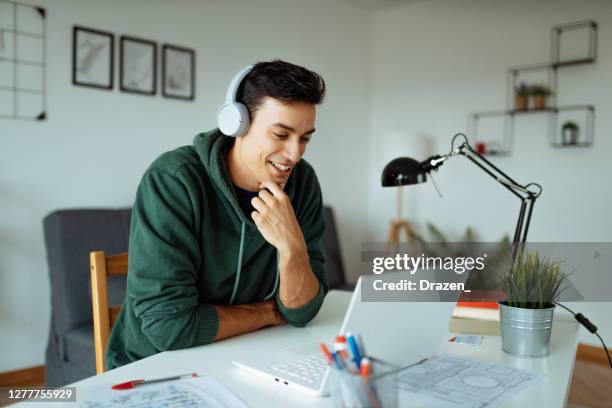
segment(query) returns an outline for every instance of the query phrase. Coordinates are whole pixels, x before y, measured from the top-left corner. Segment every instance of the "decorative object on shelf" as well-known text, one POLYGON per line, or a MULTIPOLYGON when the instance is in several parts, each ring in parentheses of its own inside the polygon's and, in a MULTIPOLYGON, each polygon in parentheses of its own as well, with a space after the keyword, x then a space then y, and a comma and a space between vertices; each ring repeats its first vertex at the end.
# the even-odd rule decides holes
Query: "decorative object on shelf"
POLYGON ((487 147, 485 142, 478 142, 475 147, 477 152, 482 155, 482 154, 486 154, 486 147, 487 147))
POLYGON ((155 95, 157 91, 157 46, 155 42, 138 38, 127 36, 121 36, 120 41, 120 89, 125 92, 149 95, 155 95))
POLYGON ((595 109, 593 105, 559 106, 557 102, 558 69, 567 67, 595 63, 597 58, 597 23, 591 20, 587 20, 554 26, 551 30, 551 61, 543 63, 513 67, 508 70, 507 93, 507 106, 513 107, 505 110, 470 113, 468 117, 468 130, 476 139, 475 145, 486 147, 483 154, 502 154, 506 155, 511 154, 514 134, 514 120, 521 114, 544 113, 548 116, 548 136, 550 144, 555 147, 563 147, 574 146, 587 147, 592 145, 594 137, 594 119, 595 109), (587 114, 582 131, 576 144, 564 144, 561 139, 561 132, 558 127, 560 113, 567 111, 582 111, 587 114), (526 73, 531 74, 542 72, 547 76, 545 88, 526 85, 519 76, 526 73), (504 118, 504 127, 498 126, 495 132, 483 130, 482 120, 497 117, 504 118), (522 102, 518 101, 519 89, 522 93, 524 84, 532 96, 532 105, 530 109, 523 109, 522 102), (580 43, 587 52, 581 54, 570 47, 580 43), (501 149, 492 149, 491 144, 497 144, 501 149), (582 35, 582 37, 571 38, 575 35, 582 35))
POLYGON ((525 253, 521 250, 514 261, 501 271, 500 277, 507 300, 499 302, 500 308, 500 316, 502 351, 520 357, 539 357, 548 355, 555 306, 554 303, 566 288, 568 274, 561 267, 560 263, 542 257, 536 252, 525 253))
POLYGON ((559 107, 555 109, 555 114, 551 115, 553 123, 552 126, 553 130, 550 133, 550 142, 554 147, 565 148, 590 147, 593 143, 594 137, 595 108, 591 105, 579 105, 575 106, 569 106, 559 107))
POLYGON ((550 89, 545 86, 541 85, 533 85, 528 88, 528 93, 531 98, 531 108, 538 110, 547 108, 547 99, 552 93, 550 89))
POLYGON ((529 90, 525 83, 521 83, 516 89, 515 94, 515 110, 519 111, 523 111, 528 109, 528 104, 529 90))
POLYGON ((567 121, 562 126, 562 145, 575 145, 578 143, 580 131, 579 132, 579 127, 576 123, 572 121, 567 121))
POLYGON ((113 89, 114 65, 114 35, 111 33, 83 27, 79 26, 73 26, 73 35, 72 82, 77 85, 109 90, 113 89))
POLYGON ((9 0, 0 0, 0 119, 11 119, 41 121, 47 119, 46 66, 47 53, 46 44, 46 8, 16 2, 9 0))
POLYGON ((164 97, 188 100, 194 100, 195 96, 195 50, 187 48, 164 44, 162 48, 162 93, 164 97))

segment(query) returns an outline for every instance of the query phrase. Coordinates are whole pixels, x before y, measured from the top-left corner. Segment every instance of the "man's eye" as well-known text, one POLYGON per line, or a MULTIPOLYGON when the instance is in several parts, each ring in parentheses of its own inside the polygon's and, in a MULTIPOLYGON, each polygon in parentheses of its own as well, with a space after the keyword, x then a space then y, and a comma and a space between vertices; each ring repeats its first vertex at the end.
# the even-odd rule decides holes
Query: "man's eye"
POLYGON ((281 139, 286 139, 288 136, 289 135, 285 134, 274 133, 275 136, 281 139))
POLYGON ((307 143, 311 140, 309 139, 311 138, 303 137, 300 139, 302 141, 300 142, 307 143))

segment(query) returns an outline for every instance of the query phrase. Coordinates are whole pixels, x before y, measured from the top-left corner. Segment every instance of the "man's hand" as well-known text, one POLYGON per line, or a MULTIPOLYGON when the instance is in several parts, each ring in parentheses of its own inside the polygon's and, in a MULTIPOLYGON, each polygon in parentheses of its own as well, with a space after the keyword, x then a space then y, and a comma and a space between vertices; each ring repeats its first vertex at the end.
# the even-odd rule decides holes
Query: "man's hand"
POLYGON ((263 315, 267 317, 267 325, 281 325, 287 323, 278 311, 275 299, 272 299, 254 304, 259 306, 261 311, 262 311, 263 315))
POLYGON ((265 240, 278 249, 280 254, 302 254, 306 252, 306 246, 302 231, 296 217, 289 198, 281 188, 275 183, 271 181, 265 181, 260 184, 261 190, 258 197, 254 197, 251 201, 252 205, 257 211, 252 212, 251 215, 258 229, 261 233, 265 240))
POLYGON ((241 334, 251 332, 267 326, 279 325, 287 323, 279 313, 274 299, 257 303, 232 306, 215 306, 219 319, 219 326, 215 337, 215 341, 241 334))

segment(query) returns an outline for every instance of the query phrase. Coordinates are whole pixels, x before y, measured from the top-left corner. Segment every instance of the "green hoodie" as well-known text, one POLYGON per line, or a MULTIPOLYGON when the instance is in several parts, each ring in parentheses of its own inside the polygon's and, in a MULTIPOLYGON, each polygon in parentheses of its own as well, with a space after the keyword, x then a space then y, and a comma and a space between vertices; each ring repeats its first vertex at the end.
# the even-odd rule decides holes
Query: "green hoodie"
POLYGON ((319 292, 309 303, 297 308, 287 308, 281 303, 278 293, 277 249, 265 241, 253 222, 243 214, 237 201, 224 158, 235 139, 223 136, 217 129, 210 132, 197 135, 192 146, 185 146, 162 155, 148 168, 139 185, 133 209, 129 245, 129 268, 126 297, 109 338, 106 357, 107 369, 111 369, 163 351, 197 346, 213 342, 220 320, 213 305, 233 305, 254 303, 275 297, 279 313, 293 326, 304 326, 317 314, 327 290, 322 243, 325 223, 320 189, 314 170, 304 159, 296 165, 284 189, 290 199, 307 244, 311 268, 321 283, 319 292))

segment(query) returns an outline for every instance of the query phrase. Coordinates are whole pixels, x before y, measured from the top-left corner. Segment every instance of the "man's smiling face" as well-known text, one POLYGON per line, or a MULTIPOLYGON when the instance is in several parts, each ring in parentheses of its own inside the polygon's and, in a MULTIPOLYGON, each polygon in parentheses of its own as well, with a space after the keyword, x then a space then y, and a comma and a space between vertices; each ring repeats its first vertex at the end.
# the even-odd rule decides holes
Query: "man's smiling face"
POLYGON ((254 191, 259 190, 259 183, 269 180, 283 186, 288 179, 295 165, 299 162, 314 131, 315 114, 315 105, 309 103, 297 102, 287 104, 270 97, 265 97, 253 115, 253 120, 247 133, 237 139, 228 156, 228 165, 231 179, 235 185, 247 190, 254 191))

